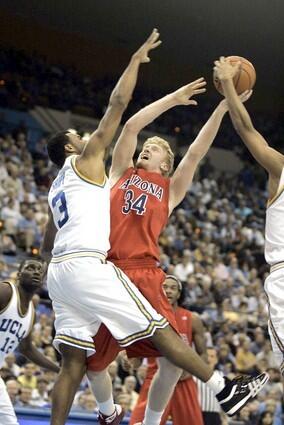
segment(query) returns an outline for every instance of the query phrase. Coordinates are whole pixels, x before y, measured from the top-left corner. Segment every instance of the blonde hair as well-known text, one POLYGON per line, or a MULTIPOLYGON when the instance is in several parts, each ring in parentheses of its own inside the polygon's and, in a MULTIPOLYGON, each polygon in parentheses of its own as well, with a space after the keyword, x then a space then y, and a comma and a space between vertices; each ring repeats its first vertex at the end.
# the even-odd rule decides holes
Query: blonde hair
POLYGON ((167 155, 166 162, 168 166, 168 170, 167 171, 163 171, 162 174, 167 176, 170 175, 173 169, 174 161, 174 154, 168 142, 160 137, 156 136, 149 138, 144 142, 143 147, 143 148, 149 144, 155 144, 163 148, 163 149, 167 155))

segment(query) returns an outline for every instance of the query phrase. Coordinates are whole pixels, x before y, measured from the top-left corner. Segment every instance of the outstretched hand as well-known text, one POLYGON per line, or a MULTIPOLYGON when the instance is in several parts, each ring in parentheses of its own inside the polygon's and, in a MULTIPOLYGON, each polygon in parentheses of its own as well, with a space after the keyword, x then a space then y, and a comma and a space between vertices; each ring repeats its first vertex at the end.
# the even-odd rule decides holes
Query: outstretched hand
POLYGON ((159 46, 162 42, 163 41, 159 40, 160 35, 157 29, 155 28, 144 44, 134 53, 133 58, 138 59, 139 59, 140 63, 146 63, 150 62, 149 53, 152 50, 159 46))
POLYGON ((238 62, 233 64, 226 58, 222 56, 220 59, 215 61, 214 71, 219 80, 224 81, 224 80, 233 79, 235 75, 236 75, 240 68, 241 62, 238 62))
POLYGON ((197 105, 196 101, 191 99, 192 96, 200 94, 205 92, 206 90, 205 86, 207 84, 203 77, 202 77, 184 86, 172 93, 172 95, 176 101, 178 105, 197 105))
MULTIPOLYGON (((240 99, 242 103, 246 102, 251 96, 253 92, 253 90, 245 90, 240 96, 239 94, 239 99, 240 99)), ((228 103, 226 99, 223 99, 220 103, 219 105, 225 109, 225 111, 227 111, 229 110, 228 103)))

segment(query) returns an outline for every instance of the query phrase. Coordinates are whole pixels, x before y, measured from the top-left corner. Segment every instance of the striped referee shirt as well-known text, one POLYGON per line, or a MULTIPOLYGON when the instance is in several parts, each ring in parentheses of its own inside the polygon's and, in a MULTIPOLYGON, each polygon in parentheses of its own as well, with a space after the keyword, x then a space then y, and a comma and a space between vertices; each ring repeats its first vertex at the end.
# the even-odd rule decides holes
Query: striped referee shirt
POLYGON ((213 412, 220 413, 221 409, 219 404, 212 390, 204 383, 198 379, 194 378, 196 379, 194 379, 197 385, 199 402, 201 407, 202 412, 213 412))

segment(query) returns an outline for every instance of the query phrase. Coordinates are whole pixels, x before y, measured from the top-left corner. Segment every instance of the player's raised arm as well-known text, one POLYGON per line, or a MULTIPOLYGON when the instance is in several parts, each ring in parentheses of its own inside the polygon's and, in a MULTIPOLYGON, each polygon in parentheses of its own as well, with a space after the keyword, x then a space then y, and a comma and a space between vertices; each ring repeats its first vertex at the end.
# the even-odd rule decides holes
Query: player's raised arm
POLYGON ((142 109, 127 121, 117 142, 114 149, 110 174, 112 184, 119 179, 126 169, 133 164, 133 158, 137 145, 137 137, 140 131, 148 125, 164 112, 178 105, 197 105, 196 101, 191 99, 192 96, 202 93, 206 91, 205 87, 206 83, 203 78, 199 78, 199 79, 189 84, 184 86, 172 93, 150 104, 142 109))
POLYGON ((249 150, 254 157, 267 171, 272 179, 279 180, 284 163, 284 156, 269 146, 268 144, 261 134, 255 129, 248 113, 246 109, 240 100, 236 92, 233 82, 233 78, 238 69, 238 65, 232 65, 222 56, 219 61, 215 61, 215 67, 214 69, 222 85, 223 91, 227 100, 230 114, 234 127, 249 150))
POLYGON ((141 63, 151 62, 148 55, 150 51, 160 45, 159 34, 158 30, 154 29, 150 36, 146 41, 133 55, 128 66, 120 78, 111 95, 105 115, 100 122, 98 127, 91 136, 82 154, 82 158, 87 158, 90 156, 96 155, 99 151, 103 150, 111 143, 115 133, 120 123, 122 115, 131 99, 133 91, 137 81, 138 71, 141 63))
MULTIPOLYGON (((174 173, 171 179, 169 209, 170 213, 183 199, 191 183, 197 167, 203 157, 205 156, 213 142, 219 129, 220 125, 225 114, 228 110, 227 102, 223 99, 219 104, 203 127, 194 141, 190 146, 187 152, 174 173)), ((242 97, 242 101, 246 101, 250 94, 251 93, 245 93, 242 97)))

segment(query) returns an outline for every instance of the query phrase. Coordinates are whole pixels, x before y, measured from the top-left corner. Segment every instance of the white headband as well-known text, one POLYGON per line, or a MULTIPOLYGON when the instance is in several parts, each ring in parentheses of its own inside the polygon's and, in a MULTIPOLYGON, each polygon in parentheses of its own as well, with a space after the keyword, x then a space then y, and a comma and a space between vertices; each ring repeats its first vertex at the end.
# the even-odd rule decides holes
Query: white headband
POLYGON ((178 278, 176 276, 172 275, 166 275, 166 279, 173 279, 178 285, 179 292, 180 291, 182 291, 182 284, 178 278))

